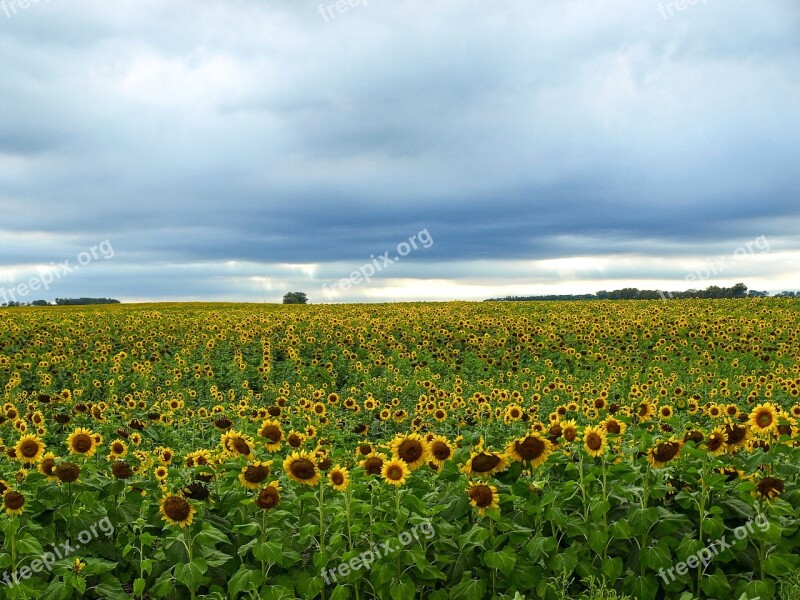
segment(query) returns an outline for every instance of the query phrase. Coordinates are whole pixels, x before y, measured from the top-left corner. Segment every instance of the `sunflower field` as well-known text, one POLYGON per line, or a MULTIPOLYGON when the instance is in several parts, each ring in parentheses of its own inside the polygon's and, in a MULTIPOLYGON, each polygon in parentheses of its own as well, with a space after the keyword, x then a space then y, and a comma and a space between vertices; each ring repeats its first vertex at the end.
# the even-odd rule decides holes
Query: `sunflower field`
POLYGON ((798 598, 800 555, 800 349, 800 302, 789 298, 733 300, 411 304, 314 306, 175 304, 0 309, 0 494, 0 598, 251 599, 395 600, 586 599, 798 598))

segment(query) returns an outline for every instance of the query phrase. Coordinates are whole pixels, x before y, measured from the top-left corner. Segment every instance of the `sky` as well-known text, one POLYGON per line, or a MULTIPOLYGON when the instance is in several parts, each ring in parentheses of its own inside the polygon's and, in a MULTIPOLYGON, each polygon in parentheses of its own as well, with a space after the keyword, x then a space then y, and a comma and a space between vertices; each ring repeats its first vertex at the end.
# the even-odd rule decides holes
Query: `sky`
POLYGON ((279 302, 286 291, 305 291, 312 303, 482 299, 499 296, 591 292, 629 287, 675 290, 742 283, 760 291, 800 290, 800 4, 795 0, 502 0, 492 3, 469 0, 226 0, 0 0, 0 302, 90 296, 130 301, 224 301, 279 302))

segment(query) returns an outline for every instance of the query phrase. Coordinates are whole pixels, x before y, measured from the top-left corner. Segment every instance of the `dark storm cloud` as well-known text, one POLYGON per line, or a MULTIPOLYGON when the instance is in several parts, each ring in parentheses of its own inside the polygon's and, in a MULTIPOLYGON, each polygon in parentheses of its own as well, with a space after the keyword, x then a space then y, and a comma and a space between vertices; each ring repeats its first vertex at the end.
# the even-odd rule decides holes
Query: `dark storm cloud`
MULTIPOLYGON (((583 273, 589 279, 681 277, 679 263, 657 266, 653 258, 707 257, 731 251, 745 241, 766 234, 781 252, 800 251, 800 173, 800 8, 790 0, 761 5, 744 0, 699 2, 666 18, 656 1, 509 1, 498 3, 370 0, 341 12, 312 1, 280 2, 40 2, 7 17, 0 4, 0 272, 8 284, 36 266, 67 258, 104 239, 112 240, 118 255, 103 270, 104 294, 132 298, 250 298, 339 276, 427 227, 436 241, 430 249, 406 257, 387 278, 478 282, 474 261, 489 261, 496 285, 525 278, 513 261, 613 256, 618 268, 583 273), (302 273, 280 265, 315 265, 302 273)), ((752 272, 785 281, 796 272, 779 259, 752 272)), ((68 283, 77 290, 91 282, 82 275, 68 283)), ((550 276, 546 268, 530 282, 550 276)))

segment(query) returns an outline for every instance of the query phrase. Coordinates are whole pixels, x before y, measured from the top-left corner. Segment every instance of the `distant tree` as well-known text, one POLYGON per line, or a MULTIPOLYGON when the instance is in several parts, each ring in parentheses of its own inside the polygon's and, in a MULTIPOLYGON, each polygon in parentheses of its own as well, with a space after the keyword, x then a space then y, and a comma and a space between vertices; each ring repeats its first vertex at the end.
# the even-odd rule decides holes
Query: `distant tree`
POLYGON ((283 304, 307 304, 308 301, 306 293, 300 292, 290 292, 285 294, 283 298, 283 304))
POLYGON ((48 306, 50 305, 47 301, 43 300, 36 300, 31 303, 32 306, 48 306))
POLYGON ((748 288, 744 283, 736 283, 731 289, 732 297, 739 298, 746 297, 748 288))

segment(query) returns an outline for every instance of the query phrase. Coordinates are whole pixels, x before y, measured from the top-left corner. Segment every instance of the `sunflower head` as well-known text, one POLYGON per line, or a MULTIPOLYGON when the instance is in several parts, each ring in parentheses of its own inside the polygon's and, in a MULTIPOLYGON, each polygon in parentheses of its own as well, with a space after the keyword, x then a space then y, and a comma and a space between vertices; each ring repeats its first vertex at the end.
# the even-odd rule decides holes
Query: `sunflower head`
POLYGON ((291 454, 284 459, 283 467, 284 471, 289 478, 298 483, 310 486, 316 485, 320 479, 320 474, 314 456, 306 451, 299 451, 291 454))
POLYGON ((393 458, 404 461, 412 472, 421 466, 426 462, 428 453, 428 445, 425 439, 416 433, 411 433, 397 436, 390 444, 390 448, 392 452, 393 458))
POLYGON ((67 446, 71 454, 82 455, 88 457, 93 456, 97 449, 97 443, 94 434, 89 430, 82 428, 78 428, 67 438, 67 446))
POLYGON ((468 489, 468 495, 470 499, 470 504, 474 507, 480 515, 484 515, 487 510, 494 509, 499 507, 499 497, 496 486, 491 485, 481 482, 471 482, 468 489))
POLYGON ((749 416, 748 422, 753 433, 760 435, 768 435, 774 433, 778 426, 778 413, 772 404, 768 403, 763 403, 753 409, 749 416))
POLYGON ((8 489, 3 495, 3 508, 8 515, 21 515, 24 511, 24 505, 26 500, 22 493, 18 491, 8 489))
POLYGON ((261 489, 255 501, 256 505, 263 510, 269 510, 275 507, 280 501, 280 488, 278 482, 272 482, 261 489))
POLYGON ((54 474, 61 483, 71 483, 78 480, 81 470, 79 465, 68 462, 61 462, 55 468, 54 474))
POLYGON ((328 479, 330 484, 334 490, 342 492, 348 488, 350 484, 350 475, 348 469, 338 465, 333 466, 328 474, 328 479))
POLYGON ((395 458, 384 463, 381 472, 382 477, 386 483, 396 486, 400 486, 406 483, 411 471, 408 465, 405 461, 398 458, 395 458))
POLYGON ((191 526, 196 510, 183 496, 168 494, 162 498, 160 505, 160 511, 162 515, 162 519, 172 526, 176 525, 182 528, 191 526))
POLYGON ((258 461, 245 466, 239 476, 239 481, 245 488, 254 490, 260 488, 262 484, 270 474, 272 461, 266 462, 258 461))
POLYGON ((38 463, 44 455, 45 447, 44 443, 35 435, 23 435, 15 446, 17 460, 26 463, 38 463))
POLYGON ((606 451, 608 444, 605 431, 600 427, 589 426, 585 428, 583 440, 584 442, 583 447, 589 456, 596 457, 601 457, 606 451))

